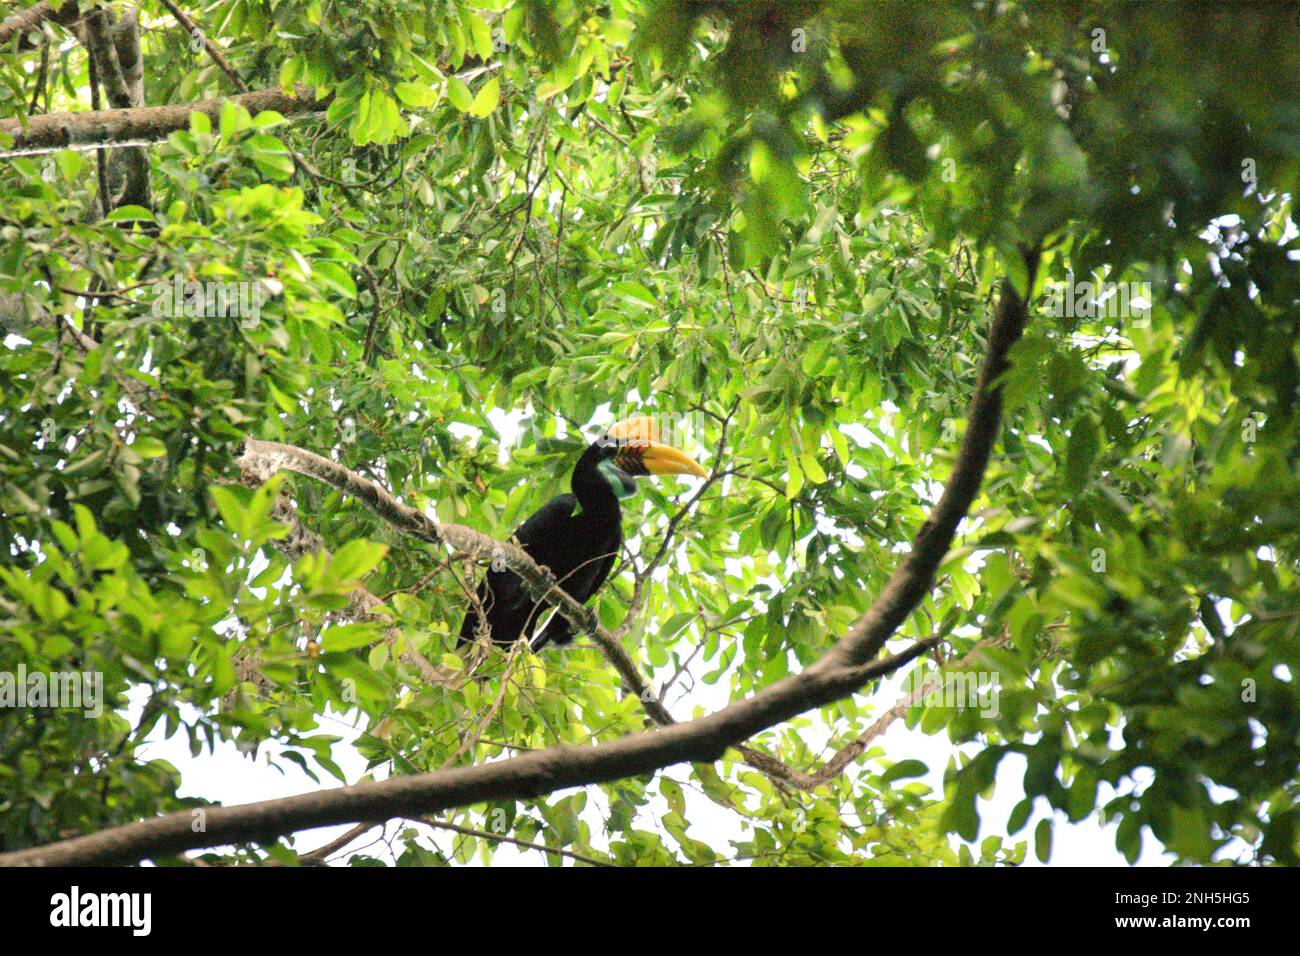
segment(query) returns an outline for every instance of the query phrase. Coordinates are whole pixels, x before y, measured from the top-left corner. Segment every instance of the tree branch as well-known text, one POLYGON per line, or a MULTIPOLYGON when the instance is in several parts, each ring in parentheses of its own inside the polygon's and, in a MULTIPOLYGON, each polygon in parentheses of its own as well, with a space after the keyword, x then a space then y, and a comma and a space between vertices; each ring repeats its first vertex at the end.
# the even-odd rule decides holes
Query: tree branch
POLYGON ((172 132, 188 128, 190 112, 201 112, 218 121, 222 104, 228 99, 245 107, 253 115, 266 110, 274 110, 287 117, 320 114, 328 107, 331 97, 317 101, 308 89, 302 87, 296 95, 288 95, 278 89, 262 90, 226 98, 219 98, 175 105, 52 114, 0 120, 0 134, 14 139, 13 147, 0 150, 0 158, 43 153, 63 149, 86 149, 150 144, 164 140, 172 132))
POLYGON ((159 0, 188 34, 192 36, 197 33, 208 55, 225 74, 240 93, 250 92, 247 85, 231 65, 220 49, 195 22, 171 0, 159 0))
POLYGON ((536 601, 555 606, 560 613, 601 647, 632 693, 642 698, 656 722, 669 723, 673 719, 657 702, 629 654, 612 634, 600 625, 594 611, 578 602, 559 587, 554 575, 538 566, 524 550, 511 542, 501 542, 461 525, 436 523, 422 513, 397 500, 387 490, 328 459, 293 446, 248 438, 238 462, 244 473, 264 481, 282 469, 319 480, 360 501, 400 532, 428 543, 447 546, 473 560, 486 560, 499 557, 512 572, 519 576, 530 596, 536 601))
POLYGON ((51 0, 41 1, 0 21, 0 47, 7 46, 15 36, 19 37, 19 50, 28 49, 29 45, 26 41, 27 35, 40 28, 46 20, 67 26, 81 17, 76 0, 65 0, 64 4, 56 11, 51 0))
POLYGON ((565 857, 597 867, 611 867, 611 863, 542 844, 526 842, 509 836, 472 829, 448 822, 424 817, 408 817, 410 821, 424 824, 428 826, 486 840, 508 843, 526 849, 537 850, 548 854, 565 857))
POLYGON ((327 858, 334 853, 344 848, 358 838, 381 824, 364 822, 353 828, 332 841, 305 854, 300 855, 299 860, 300 865, 309 866, 324 866, 327 858))
MULTIPOLYGON (((870 609, 833 648, 811 666, 711 715, 589 747, 557 746, 490 763, 361 784, 237 806, 207 808, 204 832, 192 831, 192 814, 181 811, 41 847, 0 855, 0 865, 121 864, 216 845, 270 840, 302 829, 361 821, 419 816, 486 801, 534 798, 560 789, 590 785, 652 772, 681 762, 714 762, 730 747, 801 713, 851 694, 869 680, 891 673, 925 651, 928 642, 919 642, 889 658, 870 660, 925 596, 960 523, 979 490, 1001 419, 1000 375, 1007 369, 1007 352, 1023 332, 1028 310, 1009 282, 1003 282, 959 455, 941 498, 915 538, 913 550, 901 562, 870 609)), ((501 548, 508 564, 530 588, 547 586, 526 566, 522 550, 453 525, 439 525, 372 485, 353 490, 376 511, 419 530, 419 536, 485 558, 501 548)), ((277 470, 295 465, 339 477, 335 463, 286 447, 250 439, 248 452, 277 470)), ((574 623, 595 615, 563 594, 559 606, 574 623)), ((1032 250, 1025 255, 1031 286, 1038 255, 1032 250)))
MULTIPOLYGON (((399 531, 420 540, 445 543, 473 558, 500 557, 509 569, 518 574, 535 601, 553 606, 581 631, 591 637, 655 724, 666 726, 677 723, 620 642, 620 636, 601 627, 593 611, 565 593, 548 569, 539 567, 523 550, 457 525, 438 525, 396 499, 382 487, 330 460, 294 446, 248 439, 238 463, 246 483, 256 485, 282 468, 320 480, 346 494, 358 498, 399 531)), ((775 757, 744 744, 739 749, 751 765, 779 781, 808 789, 810 780, 775 757)), ((459 688, 472 671, 458 673, 432 665, 411 648, 408 657, 430 684, 459 688)), ((273 508, 273 517, 290 524, 291 532, 285 543, 300 539, 304 532, 286 499, 282 497, 273 508)), ((353 593, 370 619, 390 620, 386 614, 368 614, 380 601, 362 588, 353 593)), ((702 488, 674 517, 678 522, 703 492, 702 488)), ((400 636, 395 628, 388 628, 388 641, 392 643, 400 636)), ((323 545, 313 534, 315 550, 323 545)))

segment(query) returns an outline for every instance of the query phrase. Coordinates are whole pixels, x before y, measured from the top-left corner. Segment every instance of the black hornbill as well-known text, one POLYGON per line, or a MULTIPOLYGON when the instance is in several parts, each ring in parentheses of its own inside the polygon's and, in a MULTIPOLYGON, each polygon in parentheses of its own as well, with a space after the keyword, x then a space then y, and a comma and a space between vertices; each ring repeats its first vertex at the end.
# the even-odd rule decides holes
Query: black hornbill
MULTIPOLYGON (((514 531, 512 538, 537 564, 550 569, 563 589, 580 603, 586 601, 603 585, 622 545, 620 500, 637 493, 636 475, 690 474, 704 478, 708 473, 686 453, 660 442, 652 418, 636 417, 612 426, 582 453, 571 475, 571 493, 555 496, 514 531)), ((485 610, 493 642, 509 646, 523 634, 536 652, 549 643, 568 644, 573 638, 568 620, 556 612, 535 640, 532 633, 548 605, 532 600, 519 577, 509 570, 490 570, 477 590, 478 602, 485 610)), ((457 647, 473 641, 480 620, 477 611, 471 608, 463 620, 457 647)))

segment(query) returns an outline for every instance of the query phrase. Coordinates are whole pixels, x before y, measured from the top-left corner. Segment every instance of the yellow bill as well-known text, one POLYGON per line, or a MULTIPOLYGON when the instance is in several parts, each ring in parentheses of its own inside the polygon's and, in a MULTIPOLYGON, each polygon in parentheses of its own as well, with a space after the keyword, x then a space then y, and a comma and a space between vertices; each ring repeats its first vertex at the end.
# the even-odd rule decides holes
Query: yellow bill
POLYGON ((659 440, 660 431, 654 418, 650 416, 639 416, 618 422, 607 430, 606 436, 615 441, 621 446, 614 460, 619 468, 632 475, 655 475, 686 474, 698 477, 708 477, 709 472, 685 452, 659 440))

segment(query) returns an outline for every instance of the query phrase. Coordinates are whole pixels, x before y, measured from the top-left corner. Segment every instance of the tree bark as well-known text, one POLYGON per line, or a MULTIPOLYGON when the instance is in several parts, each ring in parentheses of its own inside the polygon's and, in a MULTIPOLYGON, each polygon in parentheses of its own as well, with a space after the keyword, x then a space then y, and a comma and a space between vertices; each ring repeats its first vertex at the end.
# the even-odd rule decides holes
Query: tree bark
POLYGON ((0 47, 6 47, 14 37, 19 37, 17 48, 21 51, 35 48, 27 40, 28 35, 39 28, 47 20, 67 26, 79 19, 81 14, 76 0, 67 0, 57 11, 49 0, 42 1, 11 15, 0 22, 0 47))
POLYGON ((316 100, 307 88, 300 88, 296 95, 286 95, 278 89, 261 90, 246 94, 174 105, 52 114, 15 119, 0 120, 0 134, 14 139, 12 147, 0 150, 0 158, 49 152, 61 149, 87 149, 149 144, 164 140, 172 132, 188 128, 190 113, 202 112, 217 122, 222 104, 228 99, 243 106, 255 115, 263 110, 274 110, 289 118, 323 113, 331 99, 316 100))
MULTIPOLYGON (((135 11, 129 11, 114 20, 103 10, 97 9, 87 14, 84 20, 85 28, 80 34, 88 53, 94 60, 110 105, 118 110, 144 107, 144 89, 138 18, 135 11)), ((151 165, 147 150, 142 146, 132 146, 114 153, 108 164, 108 208, 101 211, 104 215, 121 205, 136 205, 152 210, 151 165)))

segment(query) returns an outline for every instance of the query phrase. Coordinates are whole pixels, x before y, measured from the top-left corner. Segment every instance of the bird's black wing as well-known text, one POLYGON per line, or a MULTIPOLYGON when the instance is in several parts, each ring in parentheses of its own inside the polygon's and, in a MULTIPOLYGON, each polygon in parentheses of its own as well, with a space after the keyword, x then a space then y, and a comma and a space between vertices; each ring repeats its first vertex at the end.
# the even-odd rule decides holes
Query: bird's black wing
POLYGON ((556 496, 551 499, 517 528, 512 537, 536 560, 540 561, 538 545, 550 540, 558 540, 569 519, 577 508, 577 500, 573 494, 567 493, 556 496))
MULTIPOLYGON (((556 610, 541 633, 532 643, 531 650, 535 653, 550 643, 564 645, 572 641, 571 622, 556 610)), ((599 590, 607 578, 617 555, 617 550, 612 550, 599 561, 588 586, 577 591, 565 588, 579 603, 584 603, 599 590)))
MULTIPOLYGON (((517 575, 507 570, 489 570, 478 589, 479 603, 485 608, 493 641, 500 644, 512 644, 524 631, 534 608, 534 603, 517 575)), ((551 499, 517 528, 511 537, 538 563, 547 565, 549 556, 543 554, 545 541, 557 539, 564 524, 572 514, 578 503, 572 494, 562 494, 551 499)), ((460 631, 458 646, 473 640, 478 623, 478 615, 472 608, 465 616, 460 631)))

